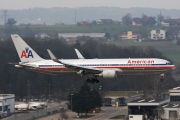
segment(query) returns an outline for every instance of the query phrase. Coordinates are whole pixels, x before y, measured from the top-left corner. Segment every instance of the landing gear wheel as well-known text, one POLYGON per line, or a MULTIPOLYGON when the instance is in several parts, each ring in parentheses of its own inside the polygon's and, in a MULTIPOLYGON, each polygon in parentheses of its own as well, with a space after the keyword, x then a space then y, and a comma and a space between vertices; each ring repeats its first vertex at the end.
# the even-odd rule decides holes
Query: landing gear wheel
POLYGON ((92 80, 91 79, 91 84, 94 84, 96 82, 92 80))
POLYGON ((88 77, 87 82, 92 84, 97 83, 99 83, 99 80, 95 78, 91 78, 89 79, 88 77))
POLYGON ((160 82, 164 82, 164 80, 165 74, 162 74, 160 75, 161 79, 160 77, 160 82))
POLYGON ((164 78, 162 78, 161 77, 160 82, 164 82, 164 78))
POLYGON ((89 79, 87 79, 88 84, 90 82, 92 81, 89 79))
POLYGON ((99 83, 99 80, 97 78, 96 83, 99 83))

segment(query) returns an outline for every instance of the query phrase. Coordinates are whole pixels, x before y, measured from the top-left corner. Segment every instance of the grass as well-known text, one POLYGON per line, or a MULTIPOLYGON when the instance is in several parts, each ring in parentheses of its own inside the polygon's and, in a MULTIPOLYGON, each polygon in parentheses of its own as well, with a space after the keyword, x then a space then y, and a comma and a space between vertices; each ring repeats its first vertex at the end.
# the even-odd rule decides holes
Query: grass
POLYGON ((93 117, 95 115, 83 115, 81 116, 75 118, 81 119, 93 117))
POLYGON ((180 63, 179 59, 180 61, 180 46, 179 46, 175 44, 170 41, 154 41, 152 42, 110 42, 108 43, 114 44, 118 46, 124 47, 133 46, 146 47, 152 46, 153 47, 161 52, 170 59, 176 64, 179 64, 180 63))
POLYGON ((111 96, 129 96, 141 94, 140 92, 134 91, 108 91, 110 92, 106 93, 106 95, 111 96))
POLYGON ((124 115, 119 115, 115 116, 108 119, 122 119, 126 116, 124 115))

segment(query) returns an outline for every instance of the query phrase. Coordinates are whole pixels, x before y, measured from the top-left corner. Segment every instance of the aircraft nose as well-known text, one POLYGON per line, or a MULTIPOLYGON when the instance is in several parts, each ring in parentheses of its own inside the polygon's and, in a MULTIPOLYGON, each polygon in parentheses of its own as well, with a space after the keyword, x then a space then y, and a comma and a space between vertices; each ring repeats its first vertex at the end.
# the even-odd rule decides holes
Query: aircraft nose
POLYGON ((173 65, 172 69, 176 69, 176 67, 177 66, 173 65))

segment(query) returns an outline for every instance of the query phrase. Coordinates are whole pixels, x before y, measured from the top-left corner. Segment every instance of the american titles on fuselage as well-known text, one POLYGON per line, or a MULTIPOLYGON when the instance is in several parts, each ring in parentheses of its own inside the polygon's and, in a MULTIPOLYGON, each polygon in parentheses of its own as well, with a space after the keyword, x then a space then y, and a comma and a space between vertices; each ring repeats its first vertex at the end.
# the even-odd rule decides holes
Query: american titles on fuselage
POLYGON ((128 63, 126 64, 154 64, 154 60, 128 60, 128 63))

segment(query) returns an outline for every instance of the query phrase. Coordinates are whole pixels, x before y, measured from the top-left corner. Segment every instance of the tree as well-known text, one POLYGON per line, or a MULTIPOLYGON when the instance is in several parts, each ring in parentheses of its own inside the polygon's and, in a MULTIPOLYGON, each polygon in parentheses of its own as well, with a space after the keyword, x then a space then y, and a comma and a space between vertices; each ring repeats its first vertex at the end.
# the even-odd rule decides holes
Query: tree
POLYGON ((94 19, 90 24, 91 25, 95 25, 93 26, 97 25, 97 23, 94 19))
POLYGON ((123 24, 130 25, 132 22, 131 14, 130 13, 126 14, 126 15, 122 17, 122 20, 123 24))
POLYGON ((106 31, 105 36, 105 38, 108 39, 110 39, 111 36, 109 32, 108 34, 106 31))
POLYGON ((160 14, 157 15, 157 20, 160 22, 164 20, 164 16, 160 14))
POLYGON ((166 16, 166 20, 170 20, 172 18, 170 16, 166 16))
POLYGON ((80 91, 77 93, 69 94, 68 100, 69 100, 68 108, 71 109, 72 107, 72 111, 77 112, 79 117, 80 112, 81 113, 86 113, 86 116, 88 112, 93 109, 97 107, 100 107, 101 105, 101 98, 99 92, 95 90, 91 90, 89 85, 85 82, 83 86, 82 84, 80 91))
POLYGON ((6 24, 7 25, 11 27, 15 24, 18 23, 13 19, 15 18, 9 18, 6 24))

